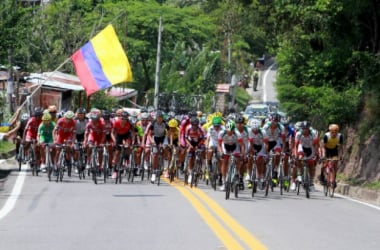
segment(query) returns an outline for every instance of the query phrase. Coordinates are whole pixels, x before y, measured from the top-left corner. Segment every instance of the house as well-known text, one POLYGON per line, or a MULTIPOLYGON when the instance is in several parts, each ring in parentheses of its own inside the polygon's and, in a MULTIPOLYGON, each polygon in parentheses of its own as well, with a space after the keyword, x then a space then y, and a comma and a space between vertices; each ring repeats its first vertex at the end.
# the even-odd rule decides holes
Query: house
MULTIPOLYGON (((20 91, 22 96, 21 103, 25 100, 27 95, 32 95, 31 102, 31 106, 35 107, 39 106, 45 109, 51 105, 55 105, 60 110, 66 110, 73 109, 74 106, 78 106, 72 103, 73 99, 73 91, 80 91, 79 100, 81 106, 86 106, 81 103, 81 96, 84 90, 77 76, 55 71, 54 72, 32 73, 28 76, 24 78, 26 82, 24 86, 20 91)), ((120 102, 127 100, 131 103, 135 103, 137 95, 137 91, 133 89, 118 87, 114 87, 107 90, 108 94, 117 98, 120 102)))

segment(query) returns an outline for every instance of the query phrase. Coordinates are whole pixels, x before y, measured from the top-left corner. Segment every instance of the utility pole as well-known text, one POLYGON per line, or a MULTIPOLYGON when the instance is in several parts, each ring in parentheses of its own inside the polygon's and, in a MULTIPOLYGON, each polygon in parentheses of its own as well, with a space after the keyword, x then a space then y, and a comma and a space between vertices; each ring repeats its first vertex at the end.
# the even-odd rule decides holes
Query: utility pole
POLYGON ((160 65, 161 47, 161 34, 163 30, 162 23, 162 16, 160 16, 159 23, 158 36, 157 55, 156 65, 155 80, 154 102, 154 107, 156 111, 158 108, 158 101, 159 87, 159 83, 160 65))
POLYGON ((8 109, 10 113, 13 113, 13 92, 14 94, 13 85, 13 48, 9 48, 11 49, 8 49, 8 56, 9 66, 10 64, 8 71, 7 91, 7 97, 8 109))

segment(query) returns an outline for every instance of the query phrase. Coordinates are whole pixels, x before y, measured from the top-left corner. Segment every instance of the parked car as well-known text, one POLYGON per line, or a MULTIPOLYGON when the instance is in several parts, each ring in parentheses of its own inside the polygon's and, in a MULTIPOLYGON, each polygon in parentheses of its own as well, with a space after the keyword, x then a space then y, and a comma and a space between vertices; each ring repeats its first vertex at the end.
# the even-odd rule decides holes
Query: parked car
POLYGON ((267 118, 269 113, 270 113, 270 109, 269 105, 265 104, 256 103, 252 103, 252 104, 247 105, 243 115, 244 116, 249 120, 253 118, 262 120, 263 119, 267 118))

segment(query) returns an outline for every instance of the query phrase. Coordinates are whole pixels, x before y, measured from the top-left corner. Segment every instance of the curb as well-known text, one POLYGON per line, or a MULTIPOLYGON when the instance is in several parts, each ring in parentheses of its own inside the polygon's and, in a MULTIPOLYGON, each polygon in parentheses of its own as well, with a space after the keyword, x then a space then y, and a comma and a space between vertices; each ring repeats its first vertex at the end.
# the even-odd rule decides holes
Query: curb
POLYGON ((380 191, 376 190, 373 190, 365 188, 353 186, 351 186, 348 184, 342 183, 338 183, 337 185, 336 192, 342 195, 352 198, 370 203, 375 205, 380 206, 380 191))

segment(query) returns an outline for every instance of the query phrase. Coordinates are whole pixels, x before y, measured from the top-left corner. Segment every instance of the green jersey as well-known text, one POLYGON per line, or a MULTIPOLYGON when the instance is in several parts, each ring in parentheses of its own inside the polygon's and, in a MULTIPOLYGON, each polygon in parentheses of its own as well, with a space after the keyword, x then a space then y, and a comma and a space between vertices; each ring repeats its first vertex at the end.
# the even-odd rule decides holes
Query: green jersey
POLYGON ((38 128, 39 142, 44 143, 53 143, 53 132, 55 125, 55 123, 51 121, 47 126, 43 121, 38 128))

